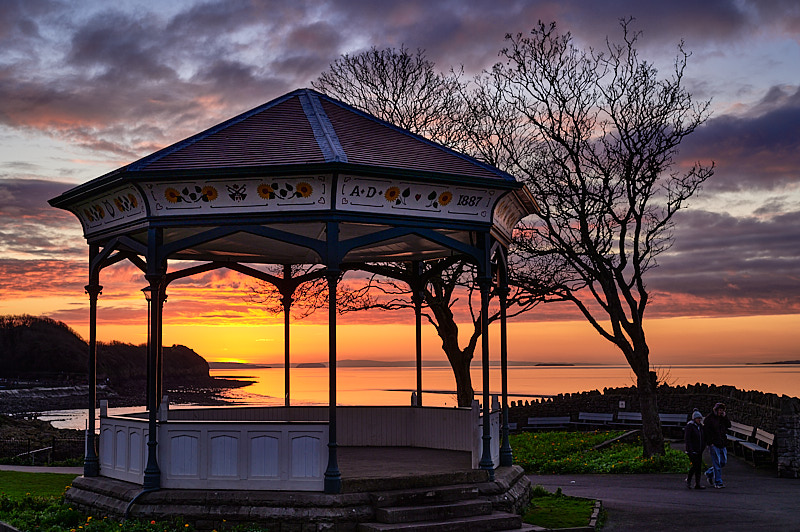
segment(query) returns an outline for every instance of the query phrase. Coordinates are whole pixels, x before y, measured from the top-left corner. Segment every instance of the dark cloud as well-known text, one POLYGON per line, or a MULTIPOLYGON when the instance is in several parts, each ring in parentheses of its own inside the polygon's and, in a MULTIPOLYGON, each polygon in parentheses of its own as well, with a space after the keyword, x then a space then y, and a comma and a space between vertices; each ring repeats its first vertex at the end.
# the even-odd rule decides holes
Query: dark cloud
POLYGON ((9 256, 57 257, 62 259, 85 255, 85 244, 81 237, 79 221, 70 213, 52 208, 47 204, 47 200, 72 187, 63 183, 27 179, 21 180, 0 180, 0 255, 9 256))
POLYGON ((713 118, 689 137, 681 147, 681 158, 688 161, 701 160, 715 160, 718 168, 715 175, 706 184, 707 190, 727 190, 772 189, 798 182, 800 172, 800 88, 772 87, 760 102, 744 113, 735 115, 729 114, 713 118))
POLYGON ((0 5, 0 46, 19 46, 19 40, 27 42, 31 39, 36 39, 40 38, 39 26, 36 19, 48 13, 53 7, 55 3, 45 0, 4 0, 0 5))
POLYGON ((174 82, 177 78, 176 71, 162 62, 165 56, 161 47, 161 39, 153 38, 161 28, 155 26, 150 18, 137 18, 114 11, 107 11, 96 15, 75 31, 66 59, 69 64, 89 70, 94 78, 113 84, 145 78, 149 82, 174 82))
POLYGON ((717 309, 723 313, 735 313, 750 305, 770 307, 774 313, 799 312, 800 307, 800 212, 796 210, 765 218, 753 217, 737 218, 728 214, 699 211, 688 211, 678 215, 675 230, 675 245, 659 259, 660 266, 648 274, 648 287, 662 293, 689 296, 721 305, 725 302, 731 306, 717 309))

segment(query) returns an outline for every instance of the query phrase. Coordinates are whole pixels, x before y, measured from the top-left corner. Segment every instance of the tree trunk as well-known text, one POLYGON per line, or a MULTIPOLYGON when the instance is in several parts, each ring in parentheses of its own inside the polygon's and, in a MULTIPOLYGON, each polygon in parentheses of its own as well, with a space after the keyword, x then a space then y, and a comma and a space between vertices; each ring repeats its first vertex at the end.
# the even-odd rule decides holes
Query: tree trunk
POLYGON ((448 305, 444 304, 442 298, 426 297, 429 307, 436 318, 434 325, 438 334, 442 341, 442 348, 447 357, 453 371, 455 379, 458 407, 471 407, 474 396, 474 392, 471 381, 470 366, 477 343, 477 335, 473 335, 470 341, 464 349, 459 348, 458 337, 458 326, 448 305))
POLYGON ((470 360, 465 358, 462 352, 462 356, 456 361, 449 357, 454 376, 455 377, 457 398, 459 407, 470 407, 474 398, 474 392, 471 381, 470 366, 470 360))
POLYGON ((649 371, 649 366, 637 372, 637 387, 642 417, 642 428, 643 456, 647 458, 657 455, 663 456, 665 452, 664 439, 659 417, 658 416, 657 387, 656 376, 655 372, 649 371))

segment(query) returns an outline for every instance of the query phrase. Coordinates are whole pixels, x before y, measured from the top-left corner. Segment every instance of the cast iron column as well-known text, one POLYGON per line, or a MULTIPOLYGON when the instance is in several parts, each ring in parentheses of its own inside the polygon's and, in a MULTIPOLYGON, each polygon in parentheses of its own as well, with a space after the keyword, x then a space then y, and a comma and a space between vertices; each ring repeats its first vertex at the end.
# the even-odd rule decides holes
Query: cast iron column
POLYGON ((165 291, 166 287, 162 285, 157 295, 157 299, 153 299, 153 304, 159 305, 158 318, 158 322, 156 328, 157 334, 153 341, 155 343, 157 351, 156 373, 156 391, 155 396, 156 400, 155 405, 156 411, 160 405, 164 394, 164 372, 163 349, 163 306, 167 299, 165 291))
POLYGON ((501 368, 502 408, 502 430, 500 454, 500 466, 509 466, 513 465, 513 456, 509 438, 508 407, 508 378, 507 355, 507 298, 509 294, 509 290, 504 268, 501 265, 500 276, 500 285, 498 289, 500 312, 500 334, 501 368))
POLYGON ((337 411, 336 406, 337 402, 336 385, 336 316, 337 304, 336 295, 339 271, 329 269, 326 273, 329 292, 329 423, 328 464, 324 476, 324 492, 332 494, 341 492, 342 485, 341 474, 338 466, 337 449, 337 422, 336 417, 337 411))
POLYGON ((147 402, 149 412, 148 439, 147 445, 148 449, 147 463, 144 472, 143 488, 148 489, 160 489, 160 471, 157 458, 157 420, 158 402, 156 398, 157 388, 156 382, 157 378, 157 362, 158 352, 157 345, 159 338, 157 330, 160 319, 160 310, 161 306, 158 302, 163 276, 159 275, 145 275, 150 285, 151 300, 153 295, 156 299, 151 301, 149 305, 150 320, 149 318, 150 338, 147 348, 148 375, 150 380, 148 387, 149 396, 147 402))
POLYGON ((422 324, 421 320, 423 297, 422 290, 419 285, 420 281, 420 268, 419 261, 412 262, 412 275, 413 279, 412 290, 412 300, 415 310, 415 317, 416 339, 415 347, 416 353, 416 406, 421 407, 423 403, 422 398, 422 324))
POLYGON ((89 335, 88 386, 89 399, 88 424, 86 438, 86 448, 84 464, 84 477, 98 477, 100 469, 96 443, 96 433, 95 411, 97 398, 96 389, 96 368, 97 348, 96 344, 97 312, 97 301, 103 287, 97 284, 97 276, 90 273, 91 284, 87 285, 85 289, 90 298, 89 335))
POLYGON ((494 480, 494 464, 492 459, 491 444, 491 415, 489 369, 489 346, 488 323, 489 301, 491 283, 491 279, 484 277, 478 278, 481 296, 481 321, 483 396, 483 434, 482 438, 483 442, 482 455, 479 464, 480 469, 484 469, 488 471, 490 480, 494 480))
MULTIPOLYGON (((282 294, 282 304, 284 312, 284 343, 285 365, 285 406, 290 407, 290 318, 291 306, 293 302, 292 294, 288 292, 285 283, 282 287, 284 291, 282 294)), ((284 281, 291 279, 291 265, 284 265, 284 272, 283 270, 284 281)))

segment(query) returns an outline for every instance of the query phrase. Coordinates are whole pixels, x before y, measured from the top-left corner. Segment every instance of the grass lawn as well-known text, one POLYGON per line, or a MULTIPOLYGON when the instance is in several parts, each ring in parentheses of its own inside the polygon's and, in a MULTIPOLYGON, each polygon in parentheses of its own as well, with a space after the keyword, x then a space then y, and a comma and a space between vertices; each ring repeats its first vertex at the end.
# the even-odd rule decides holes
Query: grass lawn
MULTIPOLYGON (((667 447, 665 456, 643 459, 641 441, 637 439, 627 442, 615 442, 600 450, 593 450, 595 446, 622 435, 623 431, 589 432, 533 432, 511 435, 511 444, 514 455, 514 463, 523 467, 526 472, 542 474, 639 473, 686 473, 690 463, 684 453, 667 447)), ((586 499, 564 496, 559 488, 555 494, 548 492, 539 485, 533 488, 533 499, 522 520, 526 523, 548 528, 562 528, 586 526, 594 508, 595 501, 586 499)))
POLYGON ((0 471, 0 520, 24 531, 51 532, 165 532, 191 531, 193 528, 180 522, 168 522, 128 521, 122 524, 114 520, 101 517, 95 518, 62 504, 62 496, 65 490, 77 476, 73 474, 43 473, 33 473, 10 471, 0 471))
POLYGON ((28 494, 45 497, 55 496, 59 496, 63 494, 65 490, 78 475, 72 474, 48 473, 31 473, 12 471, 0 471, 0 494, 4 494, 10 498, 15 499, 20 498, 28 494))
POLYGON ((540 526, 546 528, 560 528, 585 527, 589 521, 595 506, 595 500, 564 496, 559 489, 555 494, 547 492, 542 486, 534 486, 533 491, 533 497, 530 505, 523 516, 523 522, 529 524, 540 526))
POLYGON ((594 446, 621 435, 623 431, 597 431, 593 432, 529 432, 511 435, 510 440, 513 451, 514 463, 523 467, 527 473, 550 474, 632 473, 685 473, 689 467, 689 460, 683 452, 667 447, 665 456, 655 456, 647 459, 643 458, 641 441, 637 439, 630 442, 616 442, 600 450, 593 450, 594 446))

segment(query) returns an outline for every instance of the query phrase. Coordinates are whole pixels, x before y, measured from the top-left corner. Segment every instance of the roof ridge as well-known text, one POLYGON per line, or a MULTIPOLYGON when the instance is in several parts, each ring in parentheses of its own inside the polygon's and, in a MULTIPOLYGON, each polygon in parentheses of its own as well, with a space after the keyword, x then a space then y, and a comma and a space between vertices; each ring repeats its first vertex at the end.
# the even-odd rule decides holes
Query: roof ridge
POLYGON ((309 89, 303 89, 301 94, 298 95, 299 100, 313 132, 318 145, 325 158, 326 162, 347 162, 347 156, 340 142, 333 126, 329 118, 322 107, 318 93, 309 89))
POLYGON ((148 165, 197 142, 220 131, 245 120, 263 111, 281 103, 301 93, 304 89, 300 89, 284 95, 229 119, 201 132, 177 142, 140 159, 128 165, 127 170, 132 171, 139 171, 144 169, 148 165))
POLYGON ((490 164, 479 160, 469 155, 460 152, 396 125, 368 113, 351 105, 341 101, 326 94, 309 89, 303 89, 314 94, 319 98, 323 98, 333 104, 355 113, 367 119, 377 123, 383 125, 400 133, 413 138, 465 161, 478 166, 498 176, 505 180, 517 181, 511 174, 500 169, 490 164))

